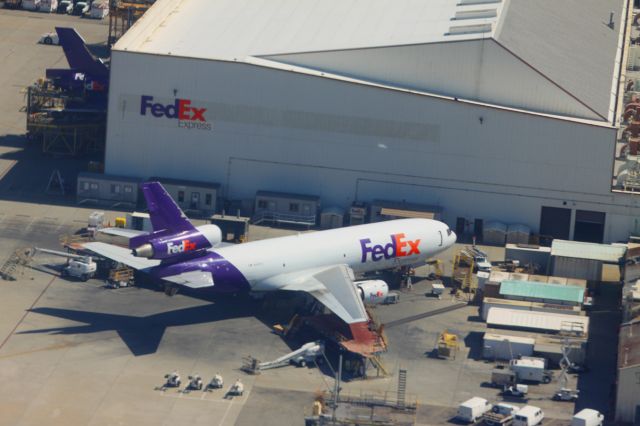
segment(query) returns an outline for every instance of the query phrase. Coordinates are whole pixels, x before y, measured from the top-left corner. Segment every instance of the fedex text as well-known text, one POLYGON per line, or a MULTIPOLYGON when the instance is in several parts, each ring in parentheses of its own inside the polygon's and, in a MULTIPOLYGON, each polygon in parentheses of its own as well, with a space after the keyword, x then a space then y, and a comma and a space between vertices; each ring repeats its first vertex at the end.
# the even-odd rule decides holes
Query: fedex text
POLYGON ((390 235, 391 241, 386 244, 378 244, 372 245, 370 238, 361 239, 360 241, 362 252, 361 262, 363 263, 367 261, 370 255, 372 261, 379 261, 383 259, 387 259, 410 256, 420 254, 419 244, 420 244, 421 239, 411 240, 407 240, 404 233, 400 233, 396 234, 390 235))

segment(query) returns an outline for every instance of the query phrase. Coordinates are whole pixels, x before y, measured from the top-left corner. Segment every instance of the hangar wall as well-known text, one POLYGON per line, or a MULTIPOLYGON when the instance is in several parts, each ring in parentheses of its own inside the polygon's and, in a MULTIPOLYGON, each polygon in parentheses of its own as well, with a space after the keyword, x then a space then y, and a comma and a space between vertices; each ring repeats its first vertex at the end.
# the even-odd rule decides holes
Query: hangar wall
POLYGON ((257 190, 275 190, 320 195, 324 207, 331 205, 348 206, 353 200, 370 201, 374 198, 402 200, 442 206, 444 220, 451 225, 458 216, 527 224, 535 231, 539 228, 541 205, 606 212, 605 241, 624 240, 632 230, 640 209, 635 197, 610 192, 615 129, 484 106, 443 97, 427 96, 246 64, 160 56, 113 51, 106 157, 106 173, 146 178, 154 175, 222 183, 224 196, 233 199, 253 199, 257 190), (205 108, 206 127, 194 128, 186 121, 153 115, 150 107, 141 115, 142 95, 153 96, 152 102, 172 106, 177 98, 189 101, 192 107, 205 108))
POLYGON ((401 82, 404 88, 445 95, 534 111, 603 121, 603 116, 564 90, 560 86, 491 39, 475 40, 373 48, 274 55, 266 57, 276 61, 383 84, 390 82, 401 82))

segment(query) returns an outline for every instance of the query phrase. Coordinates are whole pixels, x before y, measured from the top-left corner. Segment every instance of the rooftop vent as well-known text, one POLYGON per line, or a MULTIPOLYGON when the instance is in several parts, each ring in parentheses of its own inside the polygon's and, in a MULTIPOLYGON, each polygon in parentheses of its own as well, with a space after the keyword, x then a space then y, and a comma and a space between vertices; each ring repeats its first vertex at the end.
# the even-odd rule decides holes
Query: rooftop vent
POLYGON ((497 9, 483 9, 481 10, 473 10, 457 11, 454 18, 455 20, 474 19, 493 18, 497 17, 497 9))
POLYGON ((492 31, 492 24, 475 24, 473 25, 467 25, 451 26, 447 35, 460 35, 465 34, 486 33, 492 31))

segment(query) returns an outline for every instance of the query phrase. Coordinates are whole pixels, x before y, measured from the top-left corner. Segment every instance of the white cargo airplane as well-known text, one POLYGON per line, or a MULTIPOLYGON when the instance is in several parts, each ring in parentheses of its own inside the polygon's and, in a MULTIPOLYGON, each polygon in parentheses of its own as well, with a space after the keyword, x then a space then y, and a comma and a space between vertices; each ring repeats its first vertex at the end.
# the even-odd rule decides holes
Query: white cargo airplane
POLYGON ((103 229, 105 233, 129 237, 129 249, 101 242, 84 243, 85 248, 99 255, 148 273, 154 277, 187 287, 223 292, 292 290, 307 292, 348 324, 356 340, 369 322, 364 303, 381 303, 388 294, 388 285, 382 280, 355 281, 355 274, 404 266, 419 265, 456 243, 456 236, 446 224, 435 220, 423 219, 401 219, 257 241, 234 245, 221 244, 221 230, 215 225, 193 226, 158 181, 142 184, 142 190, 146 199, 153 228, 151 233, 115 228, 103 229))

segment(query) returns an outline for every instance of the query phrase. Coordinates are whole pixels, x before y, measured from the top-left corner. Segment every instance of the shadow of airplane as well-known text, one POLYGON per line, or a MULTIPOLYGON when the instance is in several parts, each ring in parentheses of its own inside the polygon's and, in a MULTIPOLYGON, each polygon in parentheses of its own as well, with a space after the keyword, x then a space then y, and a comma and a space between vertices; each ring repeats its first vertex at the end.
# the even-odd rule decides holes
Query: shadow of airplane
POLYGON ((155 353, 158 348, 167 327, 171 327, 207 323, 229 319, 246 317, 255 315, 255 307, 251 301, 246 300, 239 303, 216 303, 164 312, 142 317, 126 315, 44 307, 31 309, 30 312, 57 317, 87 324, 75 326, 60 327, 23 331, 16 334, 38 334, 42 333, 59 334, 87 334, 105 331, 115 331, 127 346, 133 355, 138 356, 155 353))

